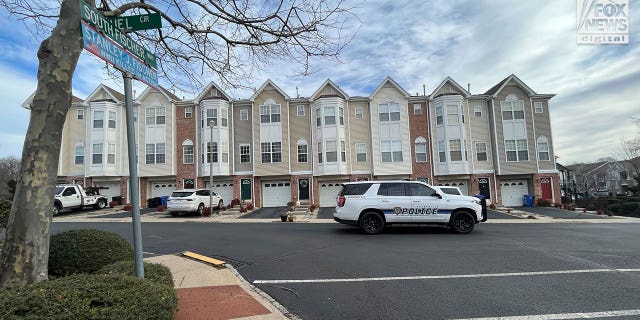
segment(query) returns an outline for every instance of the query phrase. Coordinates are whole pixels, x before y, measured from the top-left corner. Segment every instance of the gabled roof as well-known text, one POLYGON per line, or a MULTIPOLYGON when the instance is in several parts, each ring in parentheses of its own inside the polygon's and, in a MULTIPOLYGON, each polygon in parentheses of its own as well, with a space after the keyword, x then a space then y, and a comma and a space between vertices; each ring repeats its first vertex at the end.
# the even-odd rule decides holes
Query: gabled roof
POLYGON ((162 86, 159 86, 160 90, 154 88, 149 86, 147 86, 145 90, 136 98, 136 102, 142 100, 149 94, 154 92, 158 92, 162 94, 168 100, 174 102, 181 101, 181 99, 162 86))
POLYGON ((371 98, 377 94, 384 86, 388 81, 390 83, 399 90, 404 96, 408 98, 410 95, 406 90, 401 87, 398 83, 389 76, 387 76, 381 83, 372 93, 369 98, 371 98))
POLYGON ((309 100, 311 101, 315 100, 320 96, 323 89, 328 85, 332 86, 335 89, 341 94, 343 95, 345 100, 349 99, 349 95, 348 95, 336 84, 331 80, 327 79, 310 97, 309 100))
POLYGON ((440 84, 431 94, 430 96, 433 96, 444 87, 445 84, 448 83, 452 84, 455 88, 462 92, 466 98, 470 97, 471 95, 468 91, 454 80, 451 77, 447 76, 440 84))
POLYGON ((257 96, 264 90, 267 85, 271 85, 272 86, 281 94, 285 97, 285 100, 290 100, 290 97, 281 89, 274 83, 269 79, 251 96, 250 100, 253 101, 254 101, 257 96))
POLYGON ((213 88, 216 88, 217 91, 222 94, 222 96, 227 99, 225 100, 232 101, 232 99, 225 91, 220 89, 220 87, 213 82, 210 82, 193 101, 198 102, 202 100, 206 97, 208 92, 213 88))
POLYGON ((125 98, 124 95, 116 90, 109 87, 103 84, 101 84, 84 100, 87 101, 92 101, 92 98, 100 92, 102 91, 106 91, 111 97, 115 102, 124 102, 125 98))
POLYGON ((484 93, 495 97, 512 79, 514 81, 531 96, 536 94, 536 92, 529 87, 522 81, 516 76, 512 74, 507 77, 491 88, 487 91, 484 93))
MULTIPOLYGON (((36 92, 34 91, 20 106, 26 109, 30 109, 31 108, 31 104, 35 95, 36 92)), ((72 97, 71 105, 80 105, 82 104, 84 100, 74 95, 72 97)))

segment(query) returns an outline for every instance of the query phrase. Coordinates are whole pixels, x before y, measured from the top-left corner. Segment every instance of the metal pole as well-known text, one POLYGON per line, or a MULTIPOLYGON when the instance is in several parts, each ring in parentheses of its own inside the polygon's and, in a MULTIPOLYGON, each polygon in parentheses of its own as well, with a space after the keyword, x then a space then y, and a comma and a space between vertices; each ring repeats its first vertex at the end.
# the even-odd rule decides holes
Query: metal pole
POLYGON ((135 256, 136 276, 139 278, 144 278, 141 230, 139 195, 139 185, 137 169, 137 157, 133 115, 132 74, 128 72, 123 72, 125 88, 125 100, 126 118, 128 153, 129 170, 130 180, 130 189, 132 208, 133 235, 135 256))
POLYGON ((212 175, 213 169, 213 121, 209 121, 210 135, 210 157, 209 161, 210 165, 209 180, 210 184, 209 189, 210 196, 209 211, 210 214, 213 214, 212 209, 212 201, 213 197, 212 193, 213 185, 213 173, 212 175))

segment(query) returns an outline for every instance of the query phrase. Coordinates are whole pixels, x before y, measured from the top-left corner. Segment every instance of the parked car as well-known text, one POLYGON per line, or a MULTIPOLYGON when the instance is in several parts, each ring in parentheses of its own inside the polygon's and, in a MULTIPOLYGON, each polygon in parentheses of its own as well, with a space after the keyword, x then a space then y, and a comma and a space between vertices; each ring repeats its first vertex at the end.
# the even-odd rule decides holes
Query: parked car
POLYGON ((205 207, 208 207, 210 203, 218 209, 220 209, 223 205, 223 199, 214 192, 208 189, 185 189, 173 191, 171 195, 167 200, 167 210, 171 215, 176 216, 183 212, 195 212, 201 215, 203 214, 205 207))
MULTIPOLYGON (((438 189, 444 193, 451 195, 455 195, 464 196, 463 194, 458 187, 452 186, 433 186, 434 189, 438 189)), ((491 200, 485 197, 485 202, 487 206, 491 205, 491 200)))
POLYGON ((54 197, 54 205, 52 209, 53 216, 58 215, 62 210, 67 209, 79 210, 88 207, 92 207, 96 209, 102 209, 106 207, 108 203, 107 198, 104 196, 100 195, 97 188, 88 188, 85 190, 81 185, 75 184, 69 184, 67 185, 60 185, 56 186, 54 197))

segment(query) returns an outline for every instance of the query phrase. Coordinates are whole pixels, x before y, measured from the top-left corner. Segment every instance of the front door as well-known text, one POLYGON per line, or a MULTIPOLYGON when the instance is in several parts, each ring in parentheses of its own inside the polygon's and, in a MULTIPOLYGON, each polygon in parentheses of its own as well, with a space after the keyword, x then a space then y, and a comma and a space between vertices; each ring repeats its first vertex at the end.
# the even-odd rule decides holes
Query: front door
POLYGON ((299 183, 298 188, 299 192, 299 196, 298 199, 301 200, 309 200, 309 180, 307 179, 301 179, 297 182, 299 183))
POLYGON ((245 200, 252 199, 252 186, 251 179, 241 179, 241 200, 245 200))
POLYGON ((547 177, 544 177, 540 179, 541 183, 542 197, 542 199, 552 199, 551 179, 547 177))
POLYGON ((484 196, 487 199, 491 199, 490 192, 489 178, 479 178, 478 180, 479 190, 480 194, 484 196))

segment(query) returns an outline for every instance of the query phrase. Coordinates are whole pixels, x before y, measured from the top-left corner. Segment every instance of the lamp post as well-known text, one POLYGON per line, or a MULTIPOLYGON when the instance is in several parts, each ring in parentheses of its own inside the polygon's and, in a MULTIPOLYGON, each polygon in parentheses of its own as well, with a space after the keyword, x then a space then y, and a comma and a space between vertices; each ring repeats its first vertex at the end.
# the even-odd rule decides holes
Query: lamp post
POLYGON ((212 120, 210 121, 209 121, 208 125, 210 129, 209 156, 210 156, 209 161, 210 166, 209 169, 209 182, 210 184, 209 189, 210 197, 209 195, 210 200, 209 205, 209 214, 212 214, 212 206, 213 196, 212 192, 213 180, 213 135, 214 121, 212 120))

